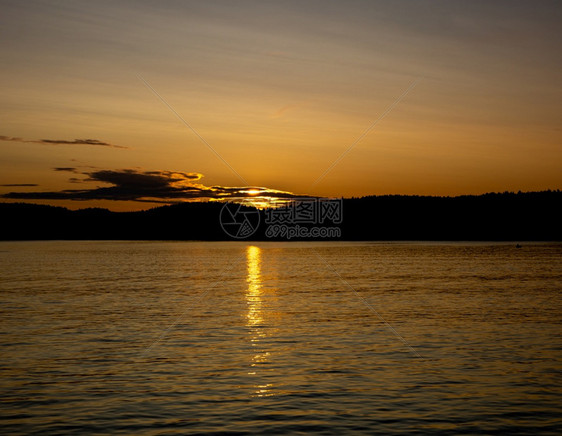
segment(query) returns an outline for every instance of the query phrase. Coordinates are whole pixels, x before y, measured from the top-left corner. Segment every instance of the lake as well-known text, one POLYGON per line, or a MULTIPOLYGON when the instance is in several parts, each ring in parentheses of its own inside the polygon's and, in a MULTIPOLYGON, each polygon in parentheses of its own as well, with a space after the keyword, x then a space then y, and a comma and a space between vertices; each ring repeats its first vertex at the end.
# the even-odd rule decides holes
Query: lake
POLYGON ((4 434, 246 434, 253 433, 272 434, 559 434, 562 430, 562 244, 528 243, 517 249, 515 243, 368 243, 320 242, 310 243, 48 241, 40 242, 0 242, 0 340, 1 402, 0 431, 4 434))

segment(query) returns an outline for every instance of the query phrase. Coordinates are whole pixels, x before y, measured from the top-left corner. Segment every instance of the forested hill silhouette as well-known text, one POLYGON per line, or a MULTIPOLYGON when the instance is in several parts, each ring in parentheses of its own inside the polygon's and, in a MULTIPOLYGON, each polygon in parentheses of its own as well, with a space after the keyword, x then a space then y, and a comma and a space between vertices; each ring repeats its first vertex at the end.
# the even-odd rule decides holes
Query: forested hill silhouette
MULTIPOLYGON (((559 209, 562 202, 562 191, 550 191, 519 193, 492 193, 476 196, 439 197, 423 196, 403 196, 393 195, 343 199, 343 210, 341 228, 340 240, 507 240, 518 241, 531 240, 562 241, 561 220, 559 209)), ((60 207, 21 203, 0 203, 1 222, 0 240, 86 239, 143 240, 232 240, 224 231, 219 220, 223 203, 211 202, 207 203, 184 203, 136 212, 112 212, 105 209, 92 208, 73 211, 60 207)), ((266 235, 265 211, 260 211, 261 221, 258 229, 248 240, 271 240, 266 235)), ((253 208, 246 208, 242 209, 251 212, 253 208)))

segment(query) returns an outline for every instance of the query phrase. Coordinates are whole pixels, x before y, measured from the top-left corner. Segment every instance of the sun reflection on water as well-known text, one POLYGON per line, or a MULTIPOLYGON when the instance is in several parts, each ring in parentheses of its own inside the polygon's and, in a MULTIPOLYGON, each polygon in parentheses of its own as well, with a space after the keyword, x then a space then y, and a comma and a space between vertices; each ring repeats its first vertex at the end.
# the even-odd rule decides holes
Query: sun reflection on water
MULTIPOLYGON (((246 298, 248 306, 247 319, 247 326, 250 330, 250 341, 253 348, 250 366, 251 368, 247 375, 257 376, 262 375, 262 366, 269 363, 270 356, 270 352, 265 349, 263 341, 267 336, 264 323, 264 316, 263 287, 261 273, 261 249, 256 246, 248 246, 246 251, 247 263, 247 286, 246 298)), ((269 383, 264 383, 257 380, 253 383, 254 396, 269 396, 273 395, 272 391, 273 385, 269 383)))
POLYGON ((247 300, 249 308, 247 316, 248 321, 247 325, 251 327, 258 326, 263 322, 262 310, 261 287, 262 289, 261 276, 261 249, 256 246, 248 246, 246 251, 247 259, 247 281, 248 285, 247 292, 247 300))

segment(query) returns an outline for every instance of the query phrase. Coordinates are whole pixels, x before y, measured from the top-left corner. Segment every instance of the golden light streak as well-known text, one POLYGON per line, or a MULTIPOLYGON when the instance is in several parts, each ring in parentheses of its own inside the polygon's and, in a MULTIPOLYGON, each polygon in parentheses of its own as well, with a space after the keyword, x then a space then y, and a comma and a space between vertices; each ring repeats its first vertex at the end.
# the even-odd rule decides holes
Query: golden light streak
MULTIPOLYGON (((250 365, 251 369, 247 374, 251 376, 260 376, 259 368, 270 360, 270 352, 264 349, 262 342, 267 335, 262 328, 264 323, 263 296, 261 272, 261 249, 256 246, 248 246, 246 250, 247 264, 247 285, 246 298, 248 306, 247 319, 247 325, 250 329, 250 341, 255 350, 252 356, 250 365)), ((254 396, 261 397, 274 395, 272 391, 273 385, 269 383, 264 383, 257 380, 253 383, 254 396)))
POLYGON ((247 325, 251 327, 257 326, 261 324, 263 320, 262 313, 261 286, 260 269, 260 261, 261 249, 256 246, 248 246, 246 251, 247 261, 247 281, 248 285, 246 299, 249 307, 247 317, 248 321, 247 325))

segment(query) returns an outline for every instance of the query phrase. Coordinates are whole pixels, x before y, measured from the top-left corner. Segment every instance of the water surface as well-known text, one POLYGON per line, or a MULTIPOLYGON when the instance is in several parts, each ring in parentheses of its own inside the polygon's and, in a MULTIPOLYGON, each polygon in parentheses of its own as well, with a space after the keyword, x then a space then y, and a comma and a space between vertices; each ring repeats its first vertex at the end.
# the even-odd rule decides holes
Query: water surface
POLYGON ((58 241, 54 242, 0 242, 0 397, 1 403, 0 430, 5 434, 91 434, 114 433, 141 434, 253 433, 384 434, 423 433, 464 434, 555 434, 561 432, 562 392, 561 266, 562 244, 527 244, 518 249, 511 243, 257 243, 58 241))

